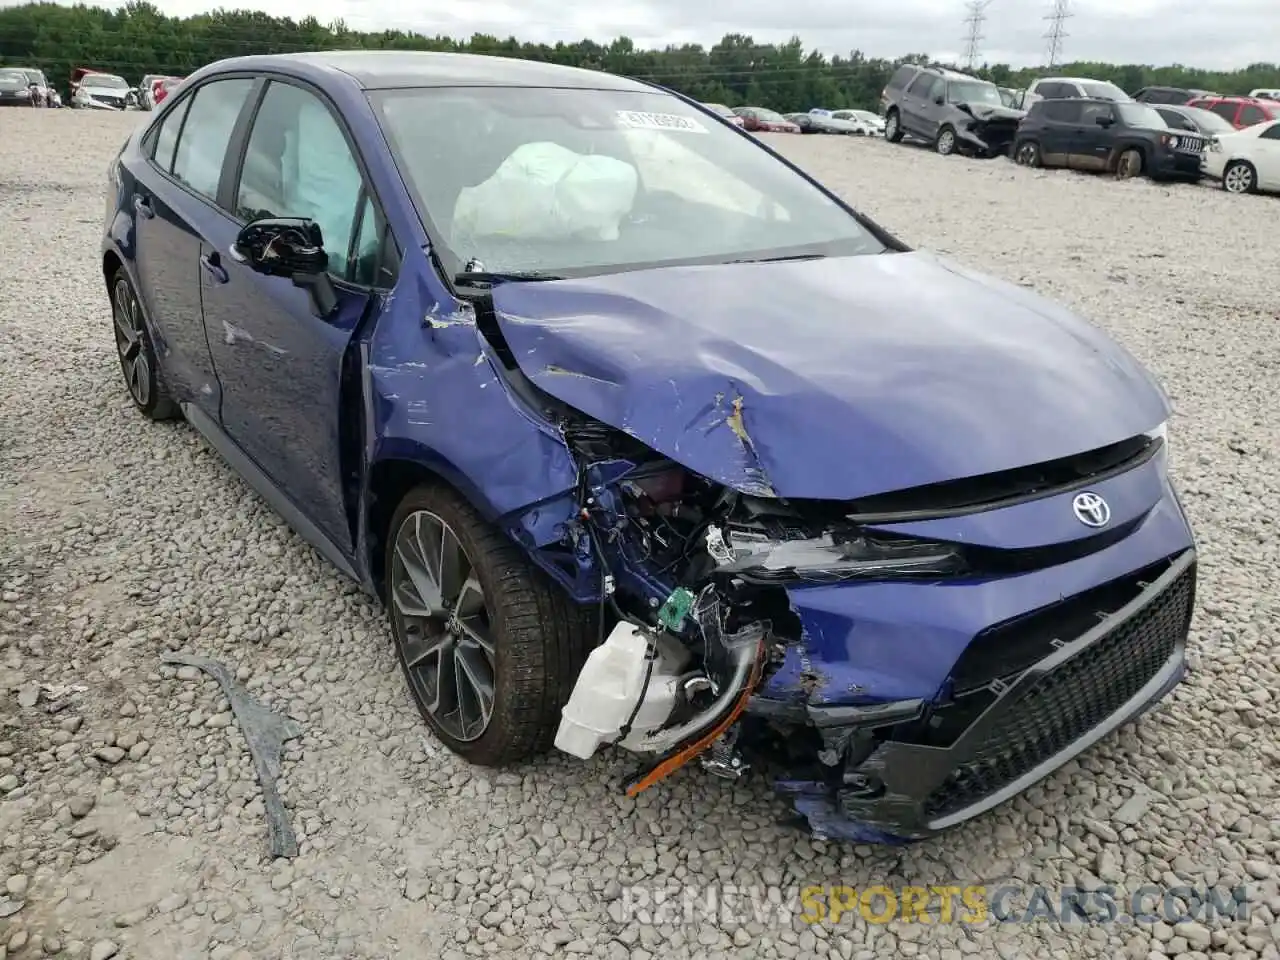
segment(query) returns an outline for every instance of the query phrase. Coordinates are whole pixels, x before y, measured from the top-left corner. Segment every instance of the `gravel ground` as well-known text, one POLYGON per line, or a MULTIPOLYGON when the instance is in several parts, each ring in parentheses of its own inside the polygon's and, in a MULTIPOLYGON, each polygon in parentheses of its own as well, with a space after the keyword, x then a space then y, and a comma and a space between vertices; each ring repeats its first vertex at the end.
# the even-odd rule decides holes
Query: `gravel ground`
POLYGON ((747 956, 1280 957, 1278 766, 1280 567, 1280 434, 1274 414, 1280 371, 1274 200, 1028 170, 869 141, 781 137, 774 144, 903 238, 1061 298, 1106 327, 1160 374, 1178 410, 1172 429, 1172 462, 1202 544, 1202 584, 1188 681, 1160 708, 1001 810, 906 851, 822 844, 775 824, 782 811, 762 784, 731 786, 690 773, 629 802, 612 785, 633 766, 616 757, 583 764, 559 757, 501 774, 466 767, 427 735, 402 688, 380 612, 306 548, 186 426, 147 424, 130 406, 116 363, 98 260, 105 168, 138 116, 8 111, 0 119, 0 222, 6 226, 0 269, 0 853, 0 955, 159 958, 515 956, 563 953, 623 958, 747 956), (809 884, 961 884, 973 882, 1136 887, 1248 884, 1249 920, 1133 925, 780 923, 773 914, 723 909, 719 916, 637 912, 642 889, 731 885, 780 897, 809 884), (243 742, 215 683, 160 665, 167 648, 208 655, 232 664, 253 694, 299 721, 305 733, 288 747, 281 786, 302 846, 295 862, 266 862, 262 801, 243 742))

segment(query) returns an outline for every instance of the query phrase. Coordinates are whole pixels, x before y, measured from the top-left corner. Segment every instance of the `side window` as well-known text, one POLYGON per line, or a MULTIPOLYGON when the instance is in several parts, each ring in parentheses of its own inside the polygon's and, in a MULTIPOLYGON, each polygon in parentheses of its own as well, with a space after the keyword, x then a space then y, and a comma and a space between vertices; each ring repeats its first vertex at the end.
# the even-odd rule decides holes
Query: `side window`
POLYGON ((397 278, 399 256, 389 229, 372 199, 366 194, 362 202, 357 228, 352 238, 347 277, 355 284, 386 289, 393 287, 397 278))
POLYGON ((224 159, 235 123, 254 83, 253 78, 234 78, 209 82, 191 94, 191 104, 187 109, 188 122, 184 124, 172 164, 172 174, 190 188, 210 199, 216 198, 224 159))
POLYGON ((945 82, 940 77, 934 76, 929 84, 924 89, 921 95, 923 99, 930 102, 934 100, 939 96, 945 94, 945 82))
POLYGON ((349 254, 363 182, 341 127, 324 103, 308 90, 274 81, 268 86, 249 136, 236 200, 236 214, 247 221, 267 216, 311 218, 320 226, 329 262, 329 273, 346 278, 349 254))
POLYGON ((1216 102, 1210 108, 1211 110, 1228 121, 1234 124, 1238 108, 1236 103, 1230 102, 1216 102))
POLYGON ((1080 111, 1080 122, 1089 125, 1096 125, 1097 118, 1104 117, 1113 118, 1113 112, 1110 105, 1099 103, 1084 103, 1079 105, 1073 104, 1069 105, 1080 111))
POLYGON ((1240 126, 1249 126, 1266 121, 1268 118, 1265 112, 1259 107, 1255 105, 1243 105, 1240 111, 1239 120, 1240 126))
POLYGON ((1157 112, 1162 116, 1168 126, 1172 129, 1196 132, 1200 132, 1193 122, 1181 114, 1173 110, 1157 108, 1157 112))
POLYGON ((154 148, 153 159, 156 165, 167 174, 172 172, 178 138, 184 118, 192 101, 192 97, 186 97, 172 109, 168 115, 162 120, 154 137, 154 148))
POLYGON ((892 77, 888 85, 891 89, 901 89, 907 86, 916 72, 915 68, 908 65, 904 65, 898 69, 892 77))
POLYGON ((921 72, 907 85, 906 92, 914 96, 923 96, 934 78, 932 74, 921 72))
POLYGON ((1044 113, 1047 120, 1060 123, 1072 123, 1080 121, 1080 104, 1072 101, 1055 99, 1044 102, 1044 113))
POLYGON ((1053 82, 1041 82, 1036 85, 1034 92, 1044 99, 1049 100, 1060 98, 1060 84, 1053 82))
POLYGON ((1259 134, 1259 138, 1269 140, 1280 141, 1280 121, 1273 124, 1259 134))

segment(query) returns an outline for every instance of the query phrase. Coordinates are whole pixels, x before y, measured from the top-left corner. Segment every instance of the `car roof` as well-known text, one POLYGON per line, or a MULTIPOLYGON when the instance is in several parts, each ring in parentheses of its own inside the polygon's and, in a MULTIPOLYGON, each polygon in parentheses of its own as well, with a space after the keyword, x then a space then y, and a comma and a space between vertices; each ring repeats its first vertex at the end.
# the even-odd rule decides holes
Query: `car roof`
POLYGON ((344 50, 238 57, 220 61, 214 65, 216 72, 239 70, 295 69, 346 74, 364 89, 387 89, 421 87, 494 86, 538 88, 566 88, 651 92, 654 88, 643 83, 603 72, 521 59, 471 54, 418 51, 374 51, 344 50))

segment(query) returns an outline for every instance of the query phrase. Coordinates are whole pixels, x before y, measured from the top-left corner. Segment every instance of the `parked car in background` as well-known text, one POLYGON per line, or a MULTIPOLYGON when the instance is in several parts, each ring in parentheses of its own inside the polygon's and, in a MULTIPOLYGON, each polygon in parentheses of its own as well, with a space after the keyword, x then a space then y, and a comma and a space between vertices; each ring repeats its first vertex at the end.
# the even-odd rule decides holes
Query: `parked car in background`
POLYGON ((1166 86, 1147 86, 1133 94, 1133 99, 1139 102, 1154 104, 1184 105, 1195 99, 1211 96, 1216 96, 1212 92, 1193 88, 1181 88, 1166 86))
POLYGON ((70 84, 71 94, 70 104, 73 108, 87 109, 123 110, 136 103, 136 95, 125 79, 117 75, 97 71, 90 68, 78 68, 72 72, 70 84))
POLYGON ((1204 176, 1220 182, 1225 190, 1231 193, 1280 192, 1280 120, 1274 120, 1215 137, 1209 144, 1202 157, 1201 171, 1204 176))
POLYGON ((803 133, 851 135, 867 135, 870 131, 863 123, 836 118, 831 113, 819 114, 796 112, 782 115, 797 125, 803 133))
POLYGON ((44 107, 43 97, 36 94, 35 86, 26 72, 20 69, 0 67, 0 106, 44 107))
POLYGON ((883 135, 885 126, 883 118, 868 110, 852 109, 842 109, 831 112, 833 118, 858 122, 865 126, 871 135, 883 135))
POLYGON ((308 543, 383 606, 408 690, 425 721, 447 748, 473 764, 508 767, 555 748, 582 759, 615 745, 636 763, 622 788, 632 798, 688 764, 731 779, 768 765, 797 811, 825 839, 867 843, 922 838, 971 819, 1023 792, 1165 697, 1184 677, 1197 574, 1196 542, 1168 472, 1169 400, 1151 374, 1103 331, 1035 292, 906 245, 794 167, 665 90, 594 70, 461 54, 354 50, 226 59, 198 71, 124 143, 108 168, 100 261, 124 389, 143 417, 184 418, 308 543), (922 403, 909 381, 946 402, 922 403))
POLYGON ((168 77, 158 82, 154 90, 153 98, 155 107, 161 104, 173 90, 180 86, 184 79, 180 77, 168 77))
POLYGON ((1202 135, 1171 130, 1153 106, 1132 101, 1117 102, 1106 99, 1070 99, 1043 99, 1033 105, 1018 130, 1014 151, 1014 161, 1023 166, 1068 168, 1087 171, 1112 173, 1123 179, 1143 175, 1156 179, 1200 179, 1200 155, 1208 140, 1202 135))
POLYGON ((735 108, 733 112, 742 118, 744 127, 748 132, 767 132, 800 133, 800 127, 776 112, 765 108, 744 106, 735 108))
POLYGON ((1234 132, 1236 128, 1224 118, 1214 112, 1194 107, 1162 104, 1150 104, 1172 129, 1202 134, 1208 138, 1218 135, 1234 132))
POLYGON ((1188 102, 1187 106, 1211 111, 1231 123, 1237 130, 1270 120, 1280 119, 1280 103, 1272 101, 1235 96, 1214 96, 1199 98, 1188 102))
POLYGON ((744 127, 744 120, 726 105, 718 103, 703 103, 702 106, 724 119, 731 124, 738 127, 744 127))
POLYGON ((1006 107, 995 84, 951 70, 907 64, 898 68, 882 93, 886 139, 896 143, 909 136, 931 143, 938 153, 945 155, 961 152, 987 157, 1005 154, 1011 145, 1019 122, 1025 115, 1023 111, 1006 107))
POLYGON ((1036 102, 1043 99, 1102 99, 1114 101, 1128 101, 1132 99, 1123 89, 1109 82, 1085 78, 1052 77, 1038 79, 1028 87, 1021 102, 1021 108, 1028 109, 1036 102))
POLYGON ((999 86, 997 88, 1003 104, 1007 107, 1018 109, 1023 109, 1026 91, 999 86))
POLYGON ((29 88, 32 92, 32 96, 38 106, 51 107, 60 105, 60 99, 57 95, 56 91, 49 82, 43 70, 31 67, 11 66, 0 69, 15 69, 24 73, 28 81, 29 88))
POLYGON ((1280 101, 1280 89, 1272 88, 1259 88, 1252 90, 1249 94, 1250 98, 1280 101))
POLYGON ((159 91, 163 89, 166 82, 173 81, 180 79, 167 75, 159 75, 147 74, 141 79, 138 89, 138 108, 147 111, 153 110, 160 101, 158 97, 159 91))

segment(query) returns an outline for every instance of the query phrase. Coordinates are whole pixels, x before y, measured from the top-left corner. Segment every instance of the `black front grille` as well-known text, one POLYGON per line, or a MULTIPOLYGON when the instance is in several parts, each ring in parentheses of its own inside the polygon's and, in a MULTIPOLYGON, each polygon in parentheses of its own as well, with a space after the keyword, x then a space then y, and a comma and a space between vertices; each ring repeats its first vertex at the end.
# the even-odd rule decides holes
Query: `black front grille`
POLYGON ((956 767, 926 801, 923 810, 930 820, 948 816, 983 800, 1069 746, 1128 702, 1169 660, 1189 629, 1194 599, 1195 567, 1193 563, 1142 609, 1101 638, 1055 668, 1002 709, 997 722, 966 761, 956 767))

